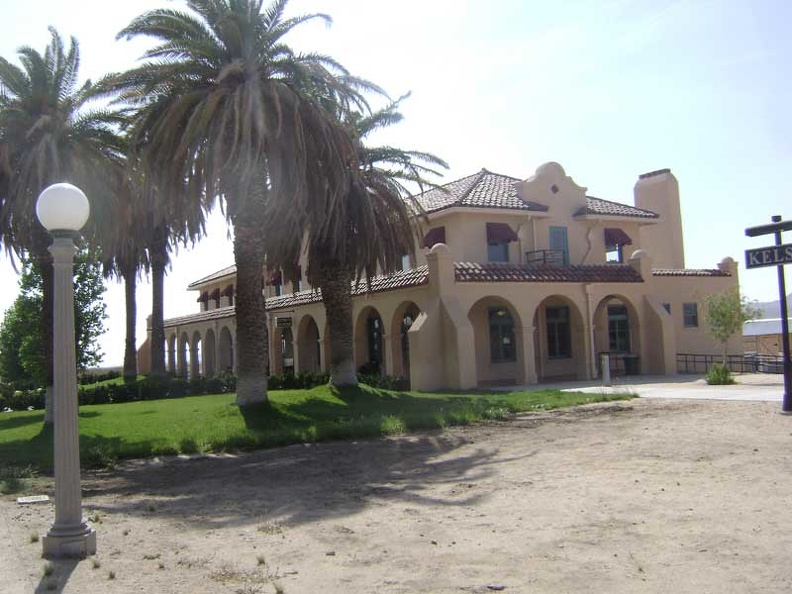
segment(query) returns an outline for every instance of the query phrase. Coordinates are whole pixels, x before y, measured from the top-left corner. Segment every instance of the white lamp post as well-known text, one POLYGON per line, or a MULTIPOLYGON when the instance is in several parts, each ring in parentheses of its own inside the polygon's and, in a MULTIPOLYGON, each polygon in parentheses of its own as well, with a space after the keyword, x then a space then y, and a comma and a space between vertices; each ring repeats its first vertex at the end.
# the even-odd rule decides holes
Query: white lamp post
POLYGON ((54 419, 55 520, 43 540, 43 555, 47 558, 79 557, 96 554, 96 534, 82 516, 75 341, 73 283, 74 256, 77 250, 73 238, 89 218, 90 207, 87 198, 79 188, 67 183, 58 183, 48 187, 39 196, 36 207, 38 219, 54 238, 49 250, 53 257, 54 279, 53 319, 54 391, 53 399, 54 419))

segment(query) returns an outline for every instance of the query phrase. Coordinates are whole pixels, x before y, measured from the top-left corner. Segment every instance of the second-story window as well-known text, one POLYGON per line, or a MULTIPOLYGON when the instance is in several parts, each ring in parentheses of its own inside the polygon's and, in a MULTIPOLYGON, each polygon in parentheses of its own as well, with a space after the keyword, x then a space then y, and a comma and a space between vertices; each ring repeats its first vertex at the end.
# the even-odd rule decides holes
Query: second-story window
POLYGON ((207 311, 208 307, 209 295, 207 291, 203 291, 200 295, 197 300, 200 304, 200 311, 207 311))
POLYGON ((293 282, 293 292, 297 293, 302 290, 302 270, 301 266, 298 266, 297 269, 296 277, 293 282))
POLYGON ((569 249, 568 242, 567 227, 561 226, 551 226, 549 229, 549 247, 551 251, 559 253, 563 265, 569 265, 569 249))
POLYGON ((408 270, 412 268, 409 254, 403 254, 401 258, 401 270, 408 270))
POLYGON ((624 247, 632 244, 631 238, 622 230, 618 228, 604 228, 604 238, 606 249, 606 262, 613 263, 624 263, 624 247))
POLYGON ((509 243, 519 239, 517 235, 509 225, 504 223, 486 223, 488 255, 488 262, 509 262, 509 243))
POLYGON ((508 243, 488 243, 488 262, 509 262, 508 243))
POLYGON ((276 296, 280 296, 282 293, 282 275, 280 270, 276 270, 271 273, 269 278, 266 284, 267 284, 273 287, 275 297, 276 296))

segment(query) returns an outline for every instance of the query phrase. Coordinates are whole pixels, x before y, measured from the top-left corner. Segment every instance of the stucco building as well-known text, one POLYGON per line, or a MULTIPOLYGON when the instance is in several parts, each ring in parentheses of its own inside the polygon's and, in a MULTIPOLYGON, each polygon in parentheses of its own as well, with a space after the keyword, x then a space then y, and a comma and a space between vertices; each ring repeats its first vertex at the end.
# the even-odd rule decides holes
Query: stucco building
MULTIPOLYGON (((677 353, 718 354, 721 347, 706 333, 701 308, 702 295, 738 287, 737 264, 728 257, 711 269, 685 269, 679 189, 676 178, 666 169, 641 175, 635 185, 633 206, 589 196, 556 162, 542 165, 526 180, 483 170, 420 195, 427 217, 418 221, 416 261, 405 259, 402 271, 361 282, 354 290, 355 365, 409 379, 414 390, 463 389, 502 384, 528 384, 546 380, 598 377, 602 353, 609 353, 613 373, 676 374, 677 353)), ((185 375, 208 375, 235 368, 234 270, 231 266, 193 282, 187 289, 196 291, 200 312, 165 321, 169 371, 185 375)), ((301 281, 284 284, 278 270, 262 270, 267 300, 271 373, 317 371, 327 366, 328 337, 321 295, 301 281)), ((735 336, 728 346, 731 353, 741 353, 741 336, 735 336)))

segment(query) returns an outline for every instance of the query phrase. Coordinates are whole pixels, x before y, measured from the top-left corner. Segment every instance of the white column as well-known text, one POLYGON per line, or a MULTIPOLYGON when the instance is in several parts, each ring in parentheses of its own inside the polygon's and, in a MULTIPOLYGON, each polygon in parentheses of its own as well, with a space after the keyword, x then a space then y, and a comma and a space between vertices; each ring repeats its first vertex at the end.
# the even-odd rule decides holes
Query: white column
POLYGON ((49 249, 53 256, 54 278, 54 413, 55 521, 43 539, 43 557, 78 557, 96 554, 96 533, 86 522, 82 516, 78 415, 73 293, 73 260, 76 249, 70 236, 56 236, 49 249))

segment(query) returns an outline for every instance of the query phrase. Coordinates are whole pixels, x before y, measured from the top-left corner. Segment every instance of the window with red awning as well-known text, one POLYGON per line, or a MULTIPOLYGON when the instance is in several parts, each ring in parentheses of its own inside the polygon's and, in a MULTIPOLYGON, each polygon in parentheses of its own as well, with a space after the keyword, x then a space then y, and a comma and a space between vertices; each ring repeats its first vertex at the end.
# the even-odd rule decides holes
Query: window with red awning
POLYGON ((507 223, 487 223, 486 226, 488 244, 497 244, 513 242, 519 239, 517 234, 507 223))
POLYGON ((445 226, 431 228, 424 237, 422 244, 422 247, 431 248, 438 243, 446 243, 445 232, 445 226))

